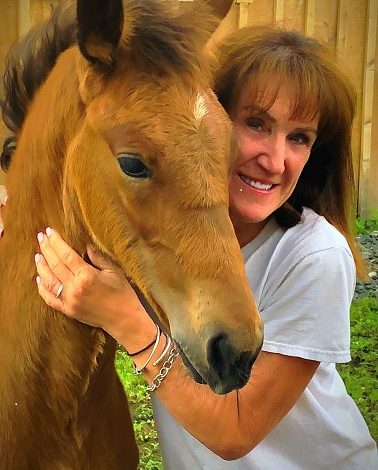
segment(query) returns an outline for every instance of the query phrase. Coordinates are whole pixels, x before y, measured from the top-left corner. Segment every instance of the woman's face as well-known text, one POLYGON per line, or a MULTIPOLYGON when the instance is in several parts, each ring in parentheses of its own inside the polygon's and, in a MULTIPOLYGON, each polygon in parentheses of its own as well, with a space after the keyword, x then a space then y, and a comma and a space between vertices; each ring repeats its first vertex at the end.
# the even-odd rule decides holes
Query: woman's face
POLYGON ((248 97, 248 88, 242 92, 236 109, 232 116, 236 138, 239 144, 239 152, 231 174, 230 185, 230 213, 239 241, 242 245, 248 242, 258 234, 271 214, 285 202, 292 193, 305 164, 309 157, 311 148, 316 138, 318 123, 318 117, 312 120, 303 120, 295 121, 290 119, 294 96, 289 87, 285 85, 281 86, 273 104, 267 111, 263 111, 257 104, 251 107, 248 97))

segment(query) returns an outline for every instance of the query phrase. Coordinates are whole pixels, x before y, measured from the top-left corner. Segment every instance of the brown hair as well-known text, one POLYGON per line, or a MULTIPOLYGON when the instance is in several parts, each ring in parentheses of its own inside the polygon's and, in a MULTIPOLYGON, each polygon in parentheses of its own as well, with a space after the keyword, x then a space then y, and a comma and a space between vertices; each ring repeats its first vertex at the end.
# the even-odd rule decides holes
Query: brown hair
POLYGON ((366 271, 363 259, 355 243, 352 225, 355 214, 355 188, 351 147, 351 132, 356 100, 355 91, 352 83, 336 62, 335 57, 327 46, 312 38, 306 37, 297 32, 284 30, 277 27, 248 27, 237 31, 228 37, 219 48, 219 66, 215 80, 214 89, 221 103, 231 116, 239 100, 241 91, 247 82, 251 103, 262 96, 267 110, 273 104, 280 86, 288 80, 294 88, 295 101, 291 111, 291 119, 307 118, 311 119, 319 115, 318 137, 313 147, 308 161, 298 181, 296 188, 286 203, 275 212, 276 221, 285 228, 292 227, 300 221, 304 205, 323 216, 345 236, 352 251, 359 277, 366 277, 366 271))

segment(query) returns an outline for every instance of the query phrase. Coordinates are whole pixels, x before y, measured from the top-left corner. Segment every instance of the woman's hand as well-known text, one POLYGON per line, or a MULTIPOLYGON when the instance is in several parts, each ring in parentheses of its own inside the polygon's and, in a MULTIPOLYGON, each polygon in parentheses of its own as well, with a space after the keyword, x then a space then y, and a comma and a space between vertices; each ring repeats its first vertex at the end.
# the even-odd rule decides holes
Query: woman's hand
POLYGON ((55 230, 47 228, 45 234, 39 232, 38 236, 41 252, 36 254, 35 258, 38 274, 37 281, 39 293, 48 305, 70 317, 92 326, 102 328, 126 347, 128 351, 132 352, 140 349, 147 344, 154 338, 156 331, 154 324, 144 309, 121 269, 114 264, 110 259, 90 246, 87 250, 88 255, 94 267, 85 262, 61 237, 55 230))
POLYGON ((7 197, 7 194, 6 187, 2 185, 0 185, 0 239, 2 236, 4 231, 3 218, 2 220, 1 208, 5 205, 6 205, 8 195, 7 197))

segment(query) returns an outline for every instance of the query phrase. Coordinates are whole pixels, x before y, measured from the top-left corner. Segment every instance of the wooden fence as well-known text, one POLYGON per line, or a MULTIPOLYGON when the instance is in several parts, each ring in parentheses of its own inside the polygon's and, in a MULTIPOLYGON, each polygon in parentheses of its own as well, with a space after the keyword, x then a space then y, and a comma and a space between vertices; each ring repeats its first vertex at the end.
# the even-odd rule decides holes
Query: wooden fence
MULTIPOLYGON (((235 4, 221 26, 224 34, 249 24, 265 24, 275 22, 289 29, 294 29, 328 43, 336 55, 343 60, 356 86, 358 97, 358 110, 353 132, 353 154, 355 162, 356 178, 358 185, 358 213, 365 216, 369 211, 378 209, 378 69, 375 65, 378 54, 378 31, 377 24, 378 0, 235 0, 235 4)), ((25 33, 32 25, 46 17, 57 0, 0 0, 0 64, 3 64, 6 53, 12 42, 25 33)), ((0 138, 6 134, 3 127, 0 131, 0 138)), ((188 0, 167 0, 175 3, 188 0)), ((0 182, 5 180, 4 175, 0 175, 0 182)))

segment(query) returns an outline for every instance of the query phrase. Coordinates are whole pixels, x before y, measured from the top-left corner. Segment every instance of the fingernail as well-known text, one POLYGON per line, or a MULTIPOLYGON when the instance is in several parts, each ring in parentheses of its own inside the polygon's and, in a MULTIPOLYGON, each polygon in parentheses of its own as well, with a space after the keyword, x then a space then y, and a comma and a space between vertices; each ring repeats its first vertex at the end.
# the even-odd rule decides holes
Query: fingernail
POLYGON ((0 238, 3 236, 4 230, 1 226, 0 229, 0 238))
POLYGON ((47 227, 45 232, 46 232, 47 237, 50 238, 52 234, 52 229, 49 227, 47 227))
POLYGON ((37 285, 39 285, 41 283, 41 279, 39 275, 38 277, 37 275, 36 280, 37 285))
POLYGON ((44 239, 44 236, 42 232, 39 232, 37 235, 37 239, 39 243, 42 243, 44 239))
POLYGON ((41 257, 42 256, 38 253, 36 254, 35 255, 35 262, 36 264, 40 261, 41 257))

